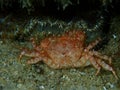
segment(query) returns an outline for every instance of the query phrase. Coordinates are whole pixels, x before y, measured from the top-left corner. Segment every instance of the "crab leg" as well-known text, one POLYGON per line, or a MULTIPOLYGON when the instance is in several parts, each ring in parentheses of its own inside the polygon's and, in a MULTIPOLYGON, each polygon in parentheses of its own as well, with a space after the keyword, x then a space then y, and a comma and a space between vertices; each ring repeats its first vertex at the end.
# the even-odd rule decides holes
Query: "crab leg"
POLYGON ((27 61, 27 64, 34 64, 40 61, 42 61, 42 58, 38 57, 40 58, 33 58, 27 61))
POLYGON ((101 39, 99 38, 93 42, 91 44, 90 43, 86 49, 87 50, 89 51, 91 49, 96 45, 98 44, 101 39))
POLYGON ((100 53, 96 51, 94 51, 90 52, 94 54, 92 55, 95 55, 97 57, 101 58, 101 59, 109 61, 109 64, 111 64, 112 60, 112 58, 105 55, 103 55, 100 53))
POLYGON ((118 78, 115 71, 114 70, 110 65, 105 63, 105 62, 98 58, 96 58, 91 55, 90 56, 88 59, 89 59, 91 64, 97 69, 97 70, 96 74, 97 76, 100 71, 101 67, 103 67, 103 68, 112 72, 116 79, 118 79, 118 78))
POLYGON ((94 46, 98 44, 98 42, 102 39, 99 38, 90 44, 88 46, 85 50, 100 58, 105 60, 109 61, 109 63, 110 65, 112 61, 111 57, 109 57, 105 55, 104 56, 98 52, 97 52, 93 50, 92 52, 88 51, 94 47, 94 46))
POLYGON ((89 59, 91 64, 97 69, 97 71, 95 75, 98 75, 99 71, 100 73, 101 66, 99 65, 94 57, 90 57, 89 59))
POLYGON ((110 65, 105 63, 105 62, 100 59, 97 59, 97 63, 105 69, 111 71, 117 80, 118 78, 118 76, 117 76, 115 71, 114 70, 110 65))
POLYGON ((24 49, 19 56, 19 59, 20 61, 23 56, 34 57, 38 57, 39 55, 39 51, 37 54, 37 51, 32 51, 31 53, 28 49, 24 49))

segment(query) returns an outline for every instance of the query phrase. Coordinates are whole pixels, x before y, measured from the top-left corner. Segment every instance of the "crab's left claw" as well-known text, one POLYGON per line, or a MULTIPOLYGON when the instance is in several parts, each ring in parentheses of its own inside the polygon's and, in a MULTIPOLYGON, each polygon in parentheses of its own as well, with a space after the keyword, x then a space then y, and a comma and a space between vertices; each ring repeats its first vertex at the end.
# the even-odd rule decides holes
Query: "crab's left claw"
POLYGON ((21 60, 22 56, 25 55, 25 51, 23 50, 20 54, 18 58, 18 60, 21 60))

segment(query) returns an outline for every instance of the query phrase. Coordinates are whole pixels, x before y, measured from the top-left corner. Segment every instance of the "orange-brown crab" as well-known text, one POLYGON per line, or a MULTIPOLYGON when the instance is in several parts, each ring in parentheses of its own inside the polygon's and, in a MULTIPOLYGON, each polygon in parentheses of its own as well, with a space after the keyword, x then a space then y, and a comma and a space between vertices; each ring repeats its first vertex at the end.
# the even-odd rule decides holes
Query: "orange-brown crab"
POLYGON ((21 60, 22 55, 27 56, 32 58, 26 63, 31 64, 32 64, 36 63, 40 61, 42 61, 50 67, 56 69, 76 67, 80 67, 87 66, 91 64, 97 69, 96 75, 98 74, 101 68, 101 67, 112 72, 115 77, 118 78, 114 70, 111 66, 111 58, 105 55, 101 55, 99 52, 92 50, 91 49, 98 43, 100 39, 97 40, 90 44, 86 47, 85 46, 85 41, 86 37, 84 32, 80 30, 74 30, 67 32, 60 36, 51 36, 44 39, 43 39, 39 45, 36 45, 35 41, 32 37, 31 41, 32 39, 33 50, 24 49, 21 53, 19 57, 21 60), (107 60, 109 63, 110 64, 105 63, 107 60))

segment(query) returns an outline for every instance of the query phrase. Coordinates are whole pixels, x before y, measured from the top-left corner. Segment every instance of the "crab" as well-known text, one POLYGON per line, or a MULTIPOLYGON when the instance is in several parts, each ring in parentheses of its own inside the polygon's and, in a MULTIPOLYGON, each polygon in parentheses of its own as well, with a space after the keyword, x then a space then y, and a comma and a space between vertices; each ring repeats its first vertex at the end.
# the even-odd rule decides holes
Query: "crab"
POLYGON ((39 62, 42 61, 50 67, 54 69, 71 68, 75 68, 84 67, 89 65, 93 65, 97 70, 96 74, 94 75, 98 75, 99 71, 100 73, 101 68, 105 68, 104 69, 112 72, 115 77, 115 78, 119 79, 118 78, 115 71, 111 65, 111 57, 109 57, 98 52, 93 50, 92 48, 96 45, 98 44, 98 43, 101 39, 99 38, 93 42, 88 45, 85 45, 86 36, 84 31, 80 30, 71 30, 66 32, 60 36, 51 36, 47 37, 44 39, 40 41, 40 44, 36 44, 36 42, 34 38, 31 38, 31 40, 33 48, 32 50, 25 48, 22 50, 20 55, 19 58, 20 59, 24 56, 30 57, 30 60, 27 61, 27 64, 34 64, 39 62), (109 63, 106 63, 107 62, 109 63))

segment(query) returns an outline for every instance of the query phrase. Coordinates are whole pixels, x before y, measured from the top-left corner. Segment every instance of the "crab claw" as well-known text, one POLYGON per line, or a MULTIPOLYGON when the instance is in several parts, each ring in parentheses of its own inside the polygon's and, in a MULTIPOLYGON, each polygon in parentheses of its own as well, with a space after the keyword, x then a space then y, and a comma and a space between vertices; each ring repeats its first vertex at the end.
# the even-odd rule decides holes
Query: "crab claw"
POLYGON ((26 48, 21 48, 21 50, 20 48, 21 52, 18 58, 20 61, 22 57, 23 56, 27 53, 28 49, 26 48))
POLYGON ((21 60, 22 57, 25 53, 25 51, 22 51, 21 54, 20 54, 18 59, 21 60))

